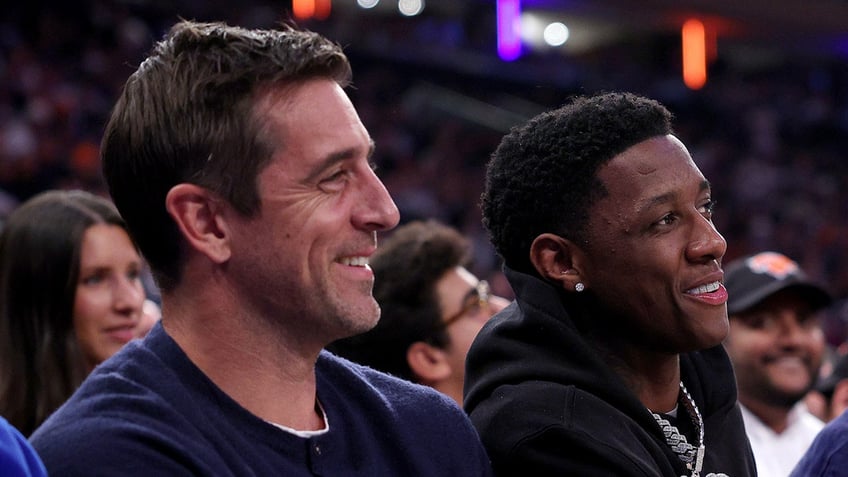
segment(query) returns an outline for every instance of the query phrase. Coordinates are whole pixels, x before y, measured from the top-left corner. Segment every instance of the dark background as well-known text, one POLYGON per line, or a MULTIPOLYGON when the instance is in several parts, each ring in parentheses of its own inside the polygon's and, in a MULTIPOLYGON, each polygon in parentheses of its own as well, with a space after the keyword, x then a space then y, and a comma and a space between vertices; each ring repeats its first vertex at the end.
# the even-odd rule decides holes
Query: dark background
MULTIPOLYGON (((377 145, 378 171, 400 207, 403 221, 433 217, 455 226, 473 238, 476 248, 475 273, 490 280, 501 294, 510 294, 481 224, 478 204, 485 164, 503 134, 511 127, 546 109, 559 106, 574 94, 626 89, 661 100, 675 113, 677 132, 712 185, 718 204, 714 220, 729 244, 725 262, 751 252, 773 249, 795 258, 812 275, 825 283, 841 299, 829 310, 826 323, 829 341, 835 345, 846 339, 848 280, 848 31, 848 0, 772 1, 686 0, 522 1, 523 10, 544 21, 562 21, 571 28, 571 39, 559 49, 526 47, 520 59, 504 63, 496 54, 495 1, 426 0, 424 13, 410 18, 397 13, 397 0, 381 0, 376 9, 360 9, 354 0, 334 0, 330 17, 297 22, 342 43, 353 64, 354 83, 349 92, 377 145), (680 25, 691 16, 701 19, 716 38, 706 86, 696 92, 686 88, 681 79, 680 25)), ((179 18, 225 21, 249 27, 270 27, 291 17, 291 2, 136 0, 132 1, 22 2, 0 14, 0 218, 33 194, 49 188, 79 187, 105 194, 99 170, 98 144, 109 110, 122 85, 154 43, 179 18)))

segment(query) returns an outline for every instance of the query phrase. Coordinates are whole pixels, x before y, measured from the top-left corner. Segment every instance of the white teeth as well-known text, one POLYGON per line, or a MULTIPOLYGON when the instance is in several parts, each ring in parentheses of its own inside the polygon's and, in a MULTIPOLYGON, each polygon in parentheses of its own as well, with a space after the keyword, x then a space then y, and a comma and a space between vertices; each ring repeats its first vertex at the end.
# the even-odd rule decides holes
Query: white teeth
POLYGON ((368 257, 346 257, 339 260, 343 265, 363 267, 368 265, 368 257))
POLYGON ((693 295, 697 294, 710 293, 718 290, 720 285, 718 281, 700 286, 686 291, 687 294, 693 294, 693 295))

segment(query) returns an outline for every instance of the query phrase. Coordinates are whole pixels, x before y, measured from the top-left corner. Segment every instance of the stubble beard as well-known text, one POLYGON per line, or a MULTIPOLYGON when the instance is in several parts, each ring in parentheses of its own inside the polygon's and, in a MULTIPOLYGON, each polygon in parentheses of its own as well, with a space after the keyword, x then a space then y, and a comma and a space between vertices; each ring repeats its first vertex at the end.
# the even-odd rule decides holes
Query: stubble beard
POLYGON ((363 283, 359 288, 358 292, 363 295, 355 301, 356 305, 350 303, 341 298, 342 294, 338 293, 335 296, 333 307, 336 310, 331 319, 335 322, 333 327, 338 329, 340 335, 339 339, 363 333, 373 328, 378 322, 380 315, 380 309, 378 304, 371 293, 373 285, 372 283, 363 283))

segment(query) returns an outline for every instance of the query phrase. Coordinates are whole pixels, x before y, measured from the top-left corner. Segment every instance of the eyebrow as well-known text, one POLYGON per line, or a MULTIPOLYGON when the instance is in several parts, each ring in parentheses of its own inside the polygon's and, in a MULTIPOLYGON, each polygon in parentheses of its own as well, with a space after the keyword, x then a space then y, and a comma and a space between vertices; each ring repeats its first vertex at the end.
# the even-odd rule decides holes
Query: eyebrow
MULTIPOLYGON (((654 206, 668 202, 672 200, 675 194, 674 192, 669 192, 651 198, 644 201, 638 206, 637 210, 640 212, 649 209, 654 206)), ((709 181, 705 179, 699 184, 699 192, 711 189, 711 185, 709 181)))
MULTIPOLYGON (((306 177, 305 182, 312 182, 325 171, 336 164, 352 158, 356 156, 359 150, 358 148, 349 148, 330 154, 319 163, 312 168, 306 177)), ((368 159, 370 165, 370 160, 374 153, 375 149, 375 143, 373 140, 369 140, 369 147, 366 156, 368 159)))

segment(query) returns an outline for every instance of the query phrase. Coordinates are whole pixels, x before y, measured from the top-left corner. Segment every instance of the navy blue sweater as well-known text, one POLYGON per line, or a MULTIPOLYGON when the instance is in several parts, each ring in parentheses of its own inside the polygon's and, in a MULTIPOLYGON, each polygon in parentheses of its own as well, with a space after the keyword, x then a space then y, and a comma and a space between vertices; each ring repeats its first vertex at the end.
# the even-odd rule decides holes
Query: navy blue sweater
POLYGON ((489 461, 467 417, 452 401, 431 389, 402 381, 322 352, 316 365, 317 393, 327 417, 330 431, 313 437, 299 437, 262 420, 239 405, 207 378, 158 324, 143 342, 131 343, 95 370, 78 391, 32 435, 31 441, 52 476, 149 475, 257 476, 490 476, 489 461))

